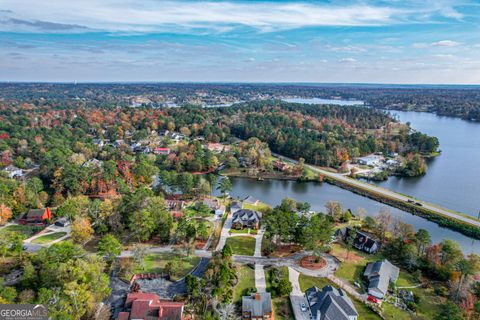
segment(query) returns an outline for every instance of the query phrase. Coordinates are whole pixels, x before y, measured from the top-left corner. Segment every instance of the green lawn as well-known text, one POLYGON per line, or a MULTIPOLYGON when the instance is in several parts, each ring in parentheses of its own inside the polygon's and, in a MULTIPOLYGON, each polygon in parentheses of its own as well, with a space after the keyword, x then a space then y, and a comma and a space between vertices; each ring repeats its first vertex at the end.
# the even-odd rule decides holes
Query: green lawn
POLYGON ((342 261, 339 268, 335 273, 336 276, 340 278, 348 281, 352 286, 355 281, 361 284, 362 276, 366 266, 370 262, 374 262, 383 259, 383 256, 380 254, 371 255, 360 251, 355 249, 353 249, 348 253, 343 244, 335 243, 332 246, 332 250, 331 254, 335 256, 342 261))
POLYGON ((173 273, 172 278, 175 280, 181 279, 191 271, 200 261, 200 257, 194 256, 187 257, 185 256, 176 255, 172 253, 163 253, 159 254, 148 254, 145 258, 144 263, 144 267, 142 270, 141 266, 136 266, 133 273, 162 273, 167 263, 172 262, 176 262, 176 266, 173 273))
POLYGON ((37 232, 38 232, 44 228, 40 227, 30 226, 20 225, 10 225, 0 229, 0 236, 10 232, 14 232, 22 234, 26 238, 30 237, 32 235, 37 232))
POLYGON ((271 206, 270 206, 267 204, 260 202, 256 205, 245 203, 243 203, 243 209, 249 209, 259 211, 263 213, 267 212, 271 210, 271 206))
POLYGON ((58 239, 66 235, 68 233, 64 232, 56 232, 52 233, 46 234, 31 241, 32 243, 37 244, 46 244, 58 239))
MULTIPOLYGON (((288 296, 283 297, 277 297, 272 299, 274 307, 275 319, 280 320, 294 319, 293 312, 288 296)), ((271 293, 272 282, 274 278, 273 274, 270 271, 274 268, 281 269, 281 278, 286 277, 288 280, 288 267, 284 267, 271 267, 265 268, 266 284, 266 291, 271 293)))
MULTIPOLYGON (((326 278, 320 278, 307 276, 303 274, 300 274, 299 281, 301 290, 304 291, 313 286, 319 287, 320 289, 327 285, 331 285, 337 287, 336 285, 331 282, 326 278)), ((371 310, 363 303, 355 299, 351 299, 354 304, 359 315, 359 320, 376 320, 381 319, 375 312, 371 310)), ((390 319, 395 319, 394 317, 390 319)))
POLYGON ((255 280, 254 269, 250 267, 247 265, 243 265, 239 267, 240 271, 238 282, 235 287, 234 290, 234 302, 237 303, 241 303, 242 296, 244 295, 246 289, 251 288, 255 288, 255 280))
POLYGON ((256 239, 252 237, 248 236, 233 236, 235 237, 231 237, 227 238, 226 243, 230 245, 234 254, 241 255, 246 255, 253 256, 255 251, 255 245, 256 239))

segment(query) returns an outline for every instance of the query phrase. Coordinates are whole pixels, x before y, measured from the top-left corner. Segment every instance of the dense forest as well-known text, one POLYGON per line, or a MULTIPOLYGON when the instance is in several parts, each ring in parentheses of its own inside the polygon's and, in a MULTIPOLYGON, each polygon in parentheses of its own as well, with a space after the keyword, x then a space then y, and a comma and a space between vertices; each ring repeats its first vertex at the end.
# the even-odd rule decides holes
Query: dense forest
POLYGON ((412 133, 407 126, 394 121, 387 113, 373 109, 343 106, 322 106, 293 104, 274 101, 244 103, 236 108, 221 108, 220 111, 225 115, 224 119, 235 135, 242 138, 256 137, 268 143, 272 151, 297 159, 301 157, 310 163, 323 166, 336 167, 353 158, 377 152, 386 154, 395 153, 407 154, 412 153, 421 153, 428 154, 436 151, 438 147, 438 139, 418 132, 412 133))
POLYGON ((107 83, 103 84, 39 83, 0 83, 0 100, 9 105, 14 106, 24 102, 32 103, 38 107, 45 106, 52 108, 75 108, 80 106, 101 107, 141 105, 157 107, 172 104, 180 106, 191 105, 212 105, 231 104, 238 101, 248 101, 294 97, 337 99, 351 99, 363 101, 366 105, 379 109, 424 111, 446 116, 452 116, 474 121, 480 121, 480 88, 473 86, 434 86, 394 85, 340 84, 251 84, 243 83, 233 84, 211 83, 146 83, 124 84, 107 83))

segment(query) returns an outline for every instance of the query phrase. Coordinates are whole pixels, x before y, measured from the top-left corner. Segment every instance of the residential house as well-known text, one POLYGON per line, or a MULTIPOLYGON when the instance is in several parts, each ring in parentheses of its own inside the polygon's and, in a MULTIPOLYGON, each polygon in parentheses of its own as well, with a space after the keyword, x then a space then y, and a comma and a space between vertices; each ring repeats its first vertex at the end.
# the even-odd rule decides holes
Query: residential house
POLYGON ((250 167, 252 165, 252 161, 249 158, 245 157, 239 157, 238 160, 240 167, 250 167))
POLYGON ((210 151, 217 153, 221 153, 219 152, 223 151, 224 147, 222 144, 218 143, 207 143, 206 148, 210 151))
POLYGON ((185 206, 185 202, 181 200, 166 200, 165 202, 168 210, 169 210, 174 218, 179 218, 183 216, 183 212, 182 210, 185 206))
POLYGON ((358 320, 358 313, 353 303, 346 293, 343 289, 337 289, 329 285, 320 290, 318 287, 314 286, 306 290, 305 296, 307 300, 311 315, 311 319, 322 320, 358 320))
POLYGON ((243 201, 244 205, 245 203, 247 204, 254 205, 258 205, 259 201, 258 199, 254 198, 254 197, 249 195, 249 196, 246 197, 243 201))
POLYGON ((95 158, 85 161, 82 165, 82 167, 95 168, 100 168, 102 165, 102 161, 99 160, 95 158))
POLYGON ((23 170, 13 165, 9 165, 2 170, 6 172, 10 178, 14 178, 21 177, 24 175, 23 170))
POLYGON ((232 203, 230 209, 231 213, 235 213, 237 211, 241 210, 243 205, 241 202, 236 201, 232 203))
POLYGON ((169 155, 171 151, 170 148, 166 148, 156 147, 158 148, 154 148, 153 152, 154 154, 165 155, 169 155))
POLYGON ((242 229, 246 228, 259 229, 260 223, 262 217, 262 213, 254 210, 246 209, 242 209, 233 213, 232 220, 232 228, 237 229, 242 229))
POLYGON ((268 291, 263 293, 252 293, 251 296, 246 296, 242 297, 242 319, 263 320, 274 320, 274 315, 271 297, 271 295, 268 291))
POLYGON ((384 158, 383 157, 378 155, 377 155, 374 154, 363 157, 357 158, 357 162, 362 165, 375 166, 376 166, 380 165, 384 158))
POLYGON ((219 205, 215 210, 215 215, 219 216, 223 216, 226 210, 226 209, 225 205, 219 205))
POLYGON ((337 238, 341 238, 344 242, 351 234, 351 233, 355 233, 355 237, 353 243, 353 247, 359 250, 363 251, 367 253, 372 254, 376 253, 380 248, 381 242, 372 235, 364 231, 357 231, 347 227, 337 230, 336 234, 337 238))
POLYGON ((124 311, 118 314, 117 320, 183 320, 184 304, 181 302, 175 302, 168 300, 162 300, 157 294, 151 293, 146 293, 139 291, 139 292, 128 293, 124 306, 124 311))
POLYGON ((204 204, 208 206, 212 211, 216 211, 220 206, 220 203, 218 199, 212 198, 204 198, 203 203, 204 204))
POLYGON ((287 170, 288 169, 288 165, 285 163, 279 160, 275 160, 274 162, 273 160, 273 167, 277 170, 283 172, 287 170))
POLYGON ((31 209, 19 220, 19 224, 25 225, 28 224, 44 225, 46 221, 51 221, 53 216, 51 211, 50 208, 46 208, 42 209, 31 209))
POLYGON ((61 218, 56 221, 55 221, 54 225, 60 227, 66 227, 70 225, 70 222, 67 218, 63 217, 61 218))
POLYGON ((385 259, 380 261, 374 262, 368 264, 365 271, 363 275, 367 279, 369 283, 368 288, 368 293, 376 298, 381 299, 387 294, 390 282, 394 284, 397 280, 399 275, 399 268, 395 266, 385 259))

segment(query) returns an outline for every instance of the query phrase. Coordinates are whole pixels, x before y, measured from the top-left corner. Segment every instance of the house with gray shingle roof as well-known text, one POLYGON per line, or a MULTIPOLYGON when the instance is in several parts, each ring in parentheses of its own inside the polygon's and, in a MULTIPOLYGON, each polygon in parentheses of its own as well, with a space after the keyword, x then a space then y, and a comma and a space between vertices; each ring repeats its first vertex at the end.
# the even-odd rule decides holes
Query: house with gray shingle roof
POLYGON ((242 209, 234 212, 232 216, 232 228, 237 229, 249 228, 258 229, 260 225, 260 221, 262 217, 262 213, 254 210, 248 209, 242 209))
POLYGON ((398 278, 400 269, 392 264, 386 259, 380 261, 374 262, 368 264, 364 273, 364 277, 369 281, 368 292, 371 295, 377 298, 382 299, 388 291, 389 285, 391 283, 395 283, 398 278))
POLYGON ((271 295, 268 291, 263 293, 252 293, 251 296, 246 296, 242 297, 242 319, 264 319, 266 320, 274 318, 273 311, 271 295))
POLYGON ((250 196, 248 196, 243 200, 243 204, 244 203, 252 205, 257 205, 259 202, 259 200, 255 198, 254 197, 249 195, 250 196))
POLYGON ((321 320, 357 320, 358 314, 353 303, 344 290, 335 288, 329 285, 324 287, 321 290, 315 286, 308 289, 305 294, 312 317, 312 319, 321 320))

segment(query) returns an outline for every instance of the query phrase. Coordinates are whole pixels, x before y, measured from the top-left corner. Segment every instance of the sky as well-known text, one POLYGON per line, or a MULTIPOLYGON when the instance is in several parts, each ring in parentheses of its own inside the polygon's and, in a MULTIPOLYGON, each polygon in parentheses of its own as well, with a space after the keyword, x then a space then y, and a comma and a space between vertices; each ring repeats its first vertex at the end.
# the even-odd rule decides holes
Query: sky
POLYGON ((0 81, 88 82, 171 81, 222 82, 293 82, 437 84, 480 84, 480 1, 407 0, 373 1, 234 1, 106 0, 0 0, 0 81))

